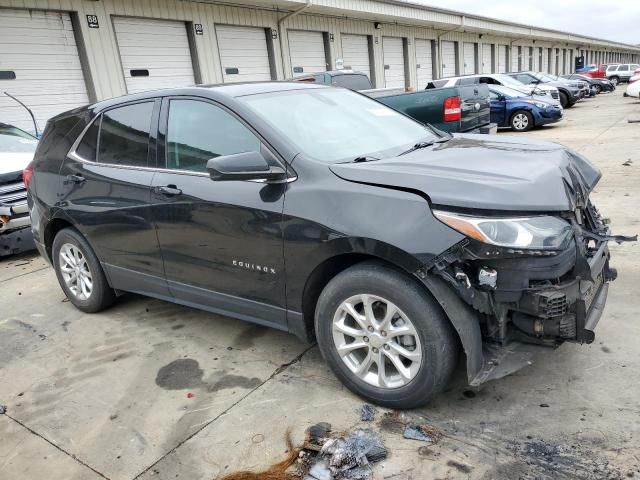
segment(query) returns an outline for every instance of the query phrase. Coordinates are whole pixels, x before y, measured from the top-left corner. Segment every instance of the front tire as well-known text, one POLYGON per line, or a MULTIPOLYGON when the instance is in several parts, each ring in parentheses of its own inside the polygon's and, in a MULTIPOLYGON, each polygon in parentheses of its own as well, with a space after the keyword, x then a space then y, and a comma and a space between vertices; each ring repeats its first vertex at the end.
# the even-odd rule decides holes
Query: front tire
POLYGON ((621 82, 620 81, 619 77, 616 76, 610 77, 609 81, 610 80, 613 84, 615 86, 619 86, 617 85, 621 82))
POLYGON ((454 369, 458 352, 458 342, 451 324, 433 298, 409 276, 384 265, 369 262, 353 266, 334 277, 320 294, 315 313, 315 329, 320 351, 337 377, 353 392, 378 405, 393 408, 412 408, 422 405, 445 388, 454 369))
POLYGON ((594 88, 596 95, 600 94, 602 91, 602 87, 600 85, 596 84, 595 83, 594 88))
POLYGON ((522 110, 514 112, 510 120, 510 124, 511 128, 515 131, 522 132, 530 130, 534 125, 534 121, 532 116, 529 112, 522 110))
POLYGON ((572 105, 569 105, 569 100, 567 94, 561 91, 560 93, 559 91, 559 97, 561 105, 564 108, 568 108, 572 105))
POLYGON ((93 313, 103 310, 112 304, 116 297, 115 293, 108 283, 100 263, 92 249, 84 237, 76 230, 72 228, 66 228, 59 231, 54 239, 52 247, 52 255, 53 265, 60 285, 67 297, 74 306, 84 312, 93 313))

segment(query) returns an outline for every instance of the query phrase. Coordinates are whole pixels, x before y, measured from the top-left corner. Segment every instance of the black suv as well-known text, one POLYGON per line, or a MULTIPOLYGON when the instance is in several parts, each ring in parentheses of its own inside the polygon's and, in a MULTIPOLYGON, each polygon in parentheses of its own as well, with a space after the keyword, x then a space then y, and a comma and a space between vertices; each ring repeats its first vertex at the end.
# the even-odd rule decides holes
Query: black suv
POLYGON ((125 96, 64 113, 49 121, 30 168, 28 189, 34 235, 40 252, 53 263, 61 288, 76 307, 88 313, 106 309, 122 292, 134 292, 289 331, 309 341, 314 339, 337 376, 352 390, 381 406, 408 407, 419 405, 444 388, 454 368, 460 345, 466 354, 468 381, 474 386, 525 366, 531 352, 559 345, 562 341, 591 342, 615 272, 609 268, 608 230, 588 198, 601 173, 579 154, 552 143, 486 135, 450 135, 423 125, 371 99, 343 88, 282 82, 170 89, 125 96))

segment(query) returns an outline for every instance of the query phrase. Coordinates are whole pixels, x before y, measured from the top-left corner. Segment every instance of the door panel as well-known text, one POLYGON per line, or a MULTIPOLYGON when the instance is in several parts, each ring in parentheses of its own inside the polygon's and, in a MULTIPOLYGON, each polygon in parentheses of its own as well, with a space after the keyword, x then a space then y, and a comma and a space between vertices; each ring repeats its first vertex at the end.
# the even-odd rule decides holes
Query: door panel
POLYGON ((457 74, 456 61, 456 46, 455 42, 449 41, 441 41, 442 51, 442 72, 444 78, 455 76, 457 74))
POLYGON ((148 149, 150 126, 157 121, 159 101, 154 110, 154 102, 149 101, 112 109, 106 112, 91 125, 78 145, 65 161, 61 170, 63 185, 61 202, 66 212, 87 238, 101 261, 126 273, 146 275, 154 286, 149 286, 149 293, 168 297, 158 243, 152 220, 151 189, 153 170, 148 168, 150 158, 154 158, 155 148, 148 149))
POLYGON ((341 34, 342 50, 343 54, 344 68, 366 73, 371 80, 370 63, 369 41, 366 35, 341 34))
POLYGON ((287 34, 289 42, 290 59, 293 77, 299 76, 311 73, 323 72, 327 70, 327 57, 325 49, 324 37, 322 32, 289 30, 287 34))
POLYGON ((249 181, 212 181, 206 170, 206 163, 209 158, 262 148, 258 138, 230 113, 215 104, 199 100, 182 98, 164 101, 161 117, 161 136, 166 138, 160 154, 166 158, 166 169, 157 173, 153 178, 152 191, 154 205, 153 214, 170 291, 179 302, 281 328, 285 326, 284 272, 281 223, 286 184, 268 184, 249 181), (161 192, 159 187, 169 187, 168 193, 161 192))
POLYGON ((482 59, 482 73, 493 73, 492 58, 492 44, 482 44, 482 51, 483 52, 482 59))
POLYGON ((476 56, 475 43, 463 42, 464 74, 476 74, 476 56))
POLYGON ((217 37, 224 83, 250 81, 271 81, 272 75, 265 28, 230 25, 216 25, 215 29, 217 37))

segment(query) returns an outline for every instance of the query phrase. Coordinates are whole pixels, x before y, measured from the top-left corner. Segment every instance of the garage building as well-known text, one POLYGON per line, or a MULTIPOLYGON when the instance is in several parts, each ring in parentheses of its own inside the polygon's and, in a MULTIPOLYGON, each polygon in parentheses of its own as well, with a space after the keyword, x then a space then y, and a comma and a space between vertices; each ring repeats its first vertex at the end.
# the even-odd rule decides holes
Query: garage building
MULTIPOLYGON (((33 110, 40 129, 53 115, 86 103, 148 89, 203 83, 279 80, 343 67, 367 73, 375 87, 423 89, 431 79, 467 73, 494 72, 533 68, 560 73, 572 71, 576 55, 586 52, 590 62, 639 62, 640 47, 610 41, 487 18, 394 0, 246 0, 233 3, 209 0, 138 0, 134 3, 123 0, 0 0, 0 91, 16 96, 33 110)), ((34 126, 26 110, 0 92, 0 122, 11 123, 32 131, 34 126)))

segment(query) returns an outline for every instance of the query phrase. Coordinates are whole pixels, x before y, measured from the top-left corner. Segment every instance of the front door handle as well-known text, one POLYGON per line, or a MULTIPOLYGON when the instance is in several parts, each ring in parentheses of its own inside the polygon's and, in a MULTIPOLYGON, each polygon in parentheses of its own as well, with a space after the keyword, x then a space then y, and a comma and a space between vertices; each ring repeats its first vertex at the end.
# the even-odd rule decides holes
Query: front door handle
POLYGON ((83 176, 76 174, 70 174, 66 176, 66 179, 70 182, 77 184, 81 184, 85 182, 86 180, 83 176))
POLYGON ((158 194, 161 194, 167 196, 175 196, 180 195, 182 194, 182 190, 178 188, 174 185, 167 185, 165 186, 158 186, 154 187, 154 192, 158 194))

